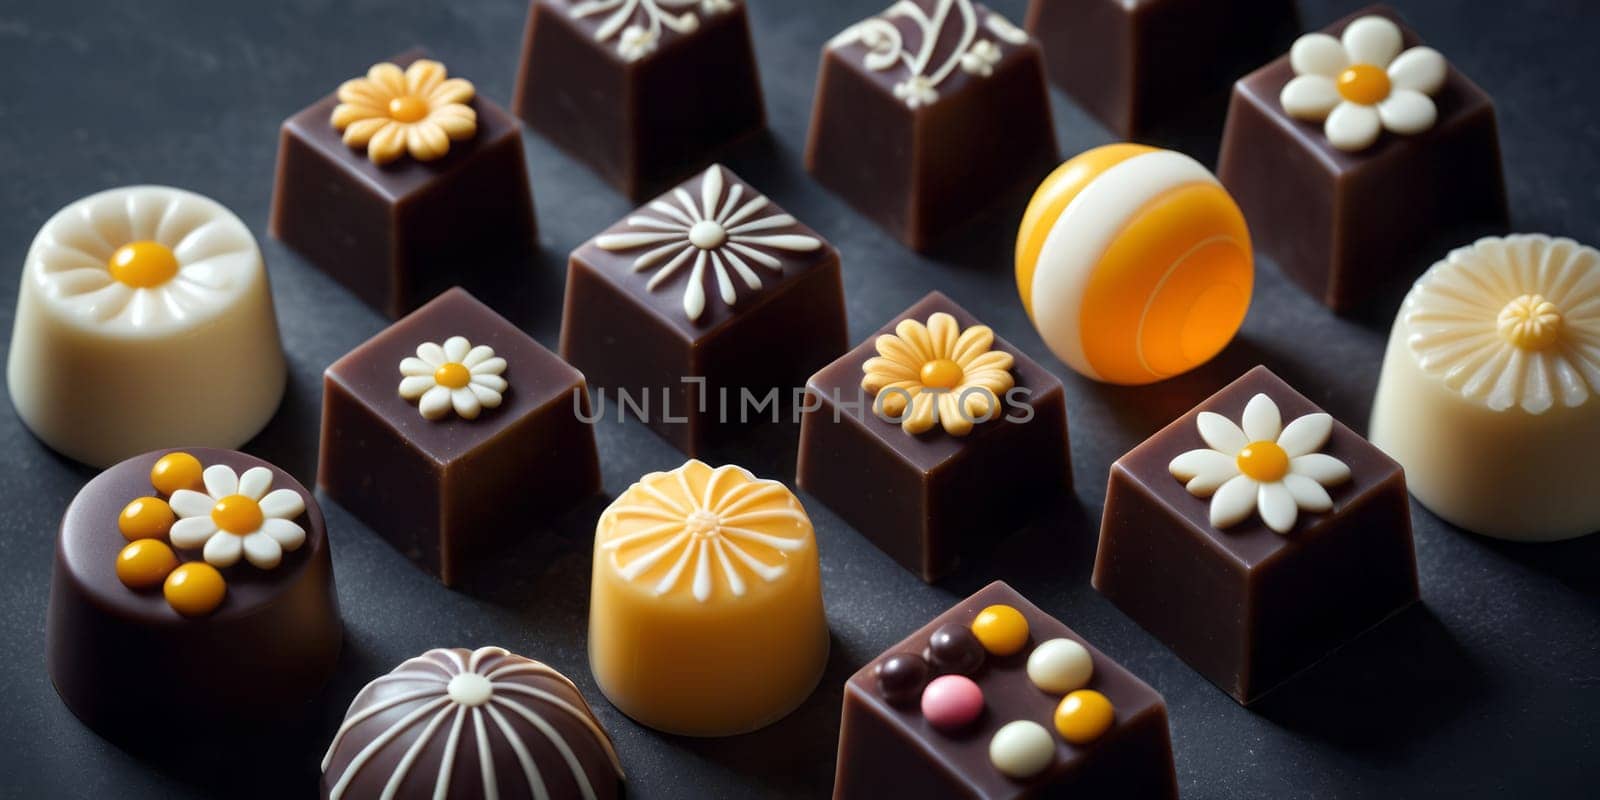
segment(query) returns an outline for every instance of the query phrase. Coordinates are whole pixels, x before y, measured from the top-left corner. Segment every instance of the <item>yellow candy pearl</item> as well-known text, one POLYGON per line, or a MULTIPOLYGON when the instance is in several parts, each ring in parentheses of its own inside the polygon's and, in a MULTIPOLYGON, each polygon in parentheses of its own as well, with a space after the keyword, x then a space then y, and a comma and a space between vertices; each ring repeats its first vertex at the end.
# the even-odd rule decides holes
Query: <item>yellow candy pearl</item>
POLYGON ((451 389, 458 389, 466 387, 471 379, 471 373, 462 363, 450 362, 437 368, 434 375, 435 382, 439 385, 451 389))
POLYGON ((1110 728, 1114 720, 1114 709, 1110 701, 1102 694, 1096 691, 1084 689, 1072 692, 1065 696, 1054 713, 1054 724, 1058 733, 1067 741, 1076 745, 1083 745, 1098 739, 1110 728))
POLYGON ((205 562, 188 562, 177 567, 166 577, 163 592, 169 604, 179 613, 188 617, 204 616, 215 610, 222 602, 226 593, 226 583, 218 570, 205 562))
POLYGON ((1272 441, 1256 441, 1249 444, 1238 453, 1236 463, 1241 473, 1259 482, 1269 483, 1282 480, 1288 473, 1290 468, 1290 459, 1282 447, 1272 441))
POLYGON ((1347 100, 1364 105, 1375 105, 1388 97, 1391 91, 1391 81, 1383 69, 1371 64, 1356 64, 1344 70, 1338 77, 1336 82, 1339 94, 1347 100))
POLYGON ((170 280, 178 273, 180 265, 172 251, 162 244, 152 241, 138 241, 124 245, 116 250, 106 265, 113 279, 133 288, 149 288, 159 286, 170 280))
POLYGON ((981 610, 970 627, 974 635, 989 653, 999 656, 1007 656, 1018 652, 1026 645, 1029 634, 1029 626, 1022 614, 1014 608, 1006 605, 991 605, 981 610))
POLYGON ((198 459, 188 453, 174 452, 161 457, 152 468, 150 479, 153 486, 160 492, 169 496, 180 489, 200 490, 203 486, 202 479, 203 469, 198 459))
POLYGON ((174 513, 165 501, 154 497, 143 497, 134 500, 125 506, 118 518, 118 528, 125 538, 131 541, 143 539, 165 539, 175 520, 174 513))
POLYGON ((265 517, 257 501, 245 495, 235 494, 217 500, 211 512, 212 521, 223 531, 237 535, 247 535, 260 530, 265 517))
POLYGON ((142 590, 160 585, 180 565, 177 556, 166 543, 158 539, 141 539, 127 544, 118 554, 115 565, 116 575, 129 589, 142 590))
POLYGON ((414 123, 424 118, 428 112, 428 106, 423 100, 411 95, 392 98, 387 105, 390 118, 403 123, 414 123))
POLYGON ((957 363, 949 359, 936 359, 925 363, 921 366, 919 377, 922 385, 930 388, 945 389, 951 389, 959 385, 963 377, 963 370, 957 363))

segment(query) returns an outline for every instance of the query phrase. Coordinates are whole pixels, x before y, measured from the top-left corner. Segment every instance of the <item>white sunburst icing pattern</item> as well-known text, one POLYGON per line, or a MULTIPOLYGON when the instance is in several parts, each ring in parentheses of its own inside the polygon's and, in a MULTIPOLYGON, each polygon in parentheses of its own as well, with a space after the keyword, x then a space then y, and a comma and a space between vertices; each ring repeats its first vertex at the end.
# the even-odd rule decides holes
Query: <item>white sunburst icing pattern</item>
POLYGON ((931 12, 914 0, 900 0, 880 15, 852 25, 830 40, 828 47, 836 49, 859 43, 867 49, 863 63, 868 69, 880 72, 902 67, 907 77, 893 86, 894 95, 912 108, 930 105, 938 100, 940 87, 959 69, 979 77, 989 77, 1002 55, 998 42, 1019 46, 1029 41, 1027 33, 999 14, 985 10, 981 27, 979 21, 980 13, 971 0, 935 0, 931 12), (935 65, 935 56, 947 27, 952 24, 961 26, 956 45, 935 65), (915 27, 918 36, 915 49, 908 49, 905 35, 894 21, 899 19, 910 20, 915 27), (993 38, 979 39, 980 28, 993 38))
POLYGON ((469 652, 463 649, 434 649, 403 663, 392 672, 371 682, 358 694, 321 763, 325 776, 348 737, 361 728, 363 737, 350 745, 361 748, 348 760, 327 795, 332 800, 349 796, 374 797, 394 798, 409 781, 425 781, 435 798, 448 797, 456 769, 477 769, 482 800, 497 800, 503 791, 514 796, 551 798, 550 781, 530 754, 524 734, 530 730, 543 737, 560 757, 560 764, 585 800, 600 796, 569 736, 575 732, 588 736, 602 750, 619 780, 623 770, 613 746, 572 681, 547 665, 509 653, 500 647, 483 647, 469 652), (505 785, 506 774, 497 760, 493 740, 502 737, 518 763, 509 771, 525 779, 527 792, 505 785), (418 771, 419 762, 442 735, 443 757, 424 765, 434 773, 429 777, 418 771), (470 740, 478 757, 456 763, 464 738, 470 740), (365 730, 388 722, 381 730, 365 730), (371 771, 386 770, 373 778, 371 771))
POLYGON ((714 469, 695 459, 676 470, 647 474, 604 513, 598 529, 599 546, 622 579, 645 585, 657 597, 688 589, 697 602, 708 602, 719 585, 734 598, 745 597, 753 580, 774 582, 787 573, 790 555, 811 547, 812 525, 795 496, 780 482, 759 479, 740 467, 728 465, 714 469))
POLYGON ((638 60, 655 51, 659 45, 665 28, 679 34, 689 34, 698 30, 700 19, 696 12, 708 15, 727 12, 733 8, 733 0, 585 0, 574 5, 569 14, 578 19, 608 14, 594 34, 595 41, 604 42, 616 38, 618 54, 628 61, 638 60))
POLYGON ((705 284, 708 265, 716 281, 718 294, 725 304, 734 306, 738 298, 734 277, 752 292, 760 290, 764 284, 751 263, 781 275, 783 267, 781 260, 765 250, 810 253, 823 247, 820 239, 797 232, 797 220, 773 206, 767 198, 737 181, 729 181, 722 166, 713 164, 701 177, 699 203, 683 185, 625 219, 625 232, 602 234, 594 242, 602 250, 623 252, 650 248, 632 261, 635 273, 655 269, 645 287, 652 292, 694 260, 683 294, 683 309, 689 320, 698 320, 705 311, 707 299, 705 284))
POLYGON ((25 273, 52 308, 79 323, 105 333, 139 334, 174 330, 223 314, 263 273, 259 247, 240 218, 213 200, 191 192, 160 186, 128 186, 97 193, 66 206, 43 226, 29 255, 25 273), (112 263, 138 246, 161 254, 166 270, 134 280, 112 263))
POLYGON ((1487 238, 1452 252, 1429 270, 1408 294, 1401 313, 1411 332, 1406 343, 1424 374, 1437 378, 1463 397, 1499 412, 1518 407, 1529 414, 1540 414, 1557 405, 1579 407, 1600 391, 1600 252, 1568 239, 1537 235, 1516 235, 1504 238, 1487 238))

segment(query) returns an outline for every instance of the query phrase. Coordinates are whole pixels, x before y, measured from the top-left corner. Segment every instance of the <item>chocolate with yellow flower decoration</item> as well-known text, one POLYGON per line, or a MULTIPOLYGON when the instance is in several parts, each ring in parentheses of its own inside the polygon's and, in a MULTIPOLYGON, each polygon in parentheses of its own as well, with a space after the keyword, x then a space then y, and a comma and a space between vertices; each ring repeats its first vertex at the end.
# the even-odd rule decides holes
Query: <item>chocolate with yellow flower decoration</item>
POLYGON ((1016 384, 1011 369, 1015 359, 1008 353, 992 350, 995 335, 988 326, 975 325, 963 331, 953 316, 942 312, 932 314, 926 325, 915 320, 903 320, 893 334, 881 335, 876 342, 878 355, 863 364, 862 388, 875 396, 875 409, 883 416, 899 420, 906 434, 921 434, 942 423, 945 432, 959 437, 968 434, 976 423, 988 420, 998 412, 1000 398, 1016 384))
POLYGON ((476 111, 466 104, 474 98, 474 86, 462 78, 447 78, 446 68, 436 60, 420 59, 404 69, 387 62, 374 65, 365 77, 346 81, 338 90, 339 105, 332 111, 331 124, 343 133, 343 142, 354 148, 365 148, 370 161, 380 165, 392 162, 407 152, 418 161, 433 161, 447 155, 451 142, 473 138, 477 128, 476 111))

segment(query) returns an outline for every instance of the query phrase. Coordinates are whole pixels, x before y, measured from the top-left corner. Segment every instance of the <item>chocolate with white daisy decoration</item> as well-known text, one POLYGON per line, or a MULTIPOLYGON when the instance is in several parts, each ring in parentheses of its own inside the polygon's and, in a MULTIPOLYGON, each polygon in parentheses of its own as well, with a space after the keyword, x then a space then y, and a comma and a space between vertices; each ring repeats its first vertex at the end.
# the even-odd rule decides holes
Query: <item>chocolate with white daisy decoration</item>
POLYGON ((430 649, 371 682, 356 696, 322 760, 321 796, 326 800, 424 800, 527 798, 609 800, 622 796, 623 771, 612 742, 571 680, 547 665, 497 647, 430 649))
POLYGON ((1378 5, 1299 38, 1285 55, 1239 80, 1234 88, 1216 172, 1248 218, 1258 252, 1274 260, 1289 278, 1337 312, 1359 310, 1381 290, 1401 288, 1442 250, 1480 233, 1504 231, 1508 218, 1494 105, 1490 97, 1447 60, 1450 51, 1472 46, 1470 40, 1428 47, 1388 9, 1378 5))
POLYGON ((1112 466, 1093 577, 1094 586, 1192 666, 1241 703, 1249 703, 1364 630, 1417 600, 1418 588, 1405 475, 1398 464, 1263 367, 1256 367, 1122 457, 1112 466))
POLYGON ((1483 239, 1450 252, 1415 284, 1395 320, 1373 408, 1371 440, 1404 465, 1410 490, 1430 511, 1465 529, 1500 538, 1529 541, 1563 540, 1600 530, 1600 363, 1600 251, 1573 241, 1539 234, 1483 239))
POLYGON ((598 461, 585 377, 463 289, 453 288, 346 354, 325 371, 319 486, 333 499, 446 584, 457 583, 470 561, 491 557, 498 546, 538 531, 600 489, 598 461))
POLYGON ((714 165, 585 242, 570 256, 561 339, 561 354, 618 404, 626 394, 648 426, 690 455, 700 455, 752 425, 782 417, 794 405, 794 387, 846 348, 847 332, 838 252, 815 232, 721 165, 714 165))
POLYGON ((129 186, 104 191, 75 201, 52 216, 39 231, 24 261, 7 370, 8 389, 21 420, 47 445, 69 457, 101 468, 173 442, 238 448, 263 428, 278 406, 285 385, 286 369, 266 271, 255 238, 238 216, 211 199, 184 190, 157 186, 129 186))
POLYGON ((370 305, 395 319, 456 283, 497 285, 499 276, 522 267, 537 247, 533 208, 518 121, 441 63, 416 50, 362 68, 331 93, 283 122, 269 231, 370 305))
POLYGON ((243 453, 205 448, 155 451, 126 460, 95 477, 75 497, 63 517, 56 552, 46 624, 47 665, 52 682, 68 707, 89 726, 114 737, 213 737, 301 719, 335 666, 342 635, 323 516, 311 492, 280 468, 243 453))

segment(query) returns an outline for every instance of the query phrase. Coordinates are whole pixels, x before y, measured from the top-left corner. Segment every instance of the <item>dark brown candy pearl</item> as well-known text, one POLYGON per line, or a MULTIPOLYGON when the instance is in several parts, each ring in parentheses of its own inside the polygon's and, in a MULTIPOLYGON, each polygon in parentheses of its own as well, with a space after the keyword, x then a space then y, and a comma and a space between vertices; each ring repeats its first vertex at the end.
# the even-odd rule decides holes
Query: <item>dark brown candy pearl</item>
POLYGON ((977 671, 984 661, 984 647, 968 627, 953 623, 939 626, 930 637, 925 656, 930 665, 941 674, 958 674, 969 675, 977 671))
POLYGON ((883 660, 876 669, 876 679, 879 692, 892 705, 910 705, 916 702, 929 678, 931 670, 927 661, 923 656, 913 653, 896 653, 883 660))

